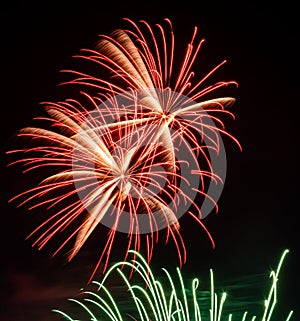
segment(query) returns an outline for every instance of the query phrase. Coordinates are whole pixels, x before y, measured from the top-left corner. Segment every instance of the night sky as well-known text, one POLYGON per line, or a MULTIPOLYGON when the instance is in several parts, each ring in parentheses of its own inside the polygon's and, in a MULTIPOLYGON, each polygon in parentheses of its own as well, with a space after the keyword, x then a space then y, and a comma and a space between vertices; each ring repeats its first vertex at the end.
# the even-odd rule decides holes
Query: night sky
MULTIPOLYGON (((68 5, 53 1, 41 1, 41 4, 11 2, 1 9, 1 77, 2 83, 1 106, 1 175, 2 195, 1 208, 2 222, 1 245, 1 304, 0 321, 40 321, 61 320, 51 310, 56 307, 67 311, 66 299, 75 296, 80 288, 84 287, 98 257, 107 230, 100 228, 97 235, 93 235, 72 263, 65 264, 65 252, 51 259, 55 243, 40 251, 31 247, 30 241, 25 241, 26 235, 34 228, 35 218, 24 208, 16 208, 16 204, 9 204, 8 199, 31 185, 15 167, 6 167, 8 159, 5 153, 14 142, 14 135, 18 129, 28 126, 33 118, 41 114, 40 101, 56 101, 57 86, 63 79, 59 70, 76 66, 71 57, 82 48, 93 48, 99 34, 107 34, 115 28, 123 26, 122 18, 127 17, 136 21, 142 19, 152 23, 161 23, 164 18, 171 18, 178 46, 186 44, 195 26, 199 28, 199 35, 206 39, 199 63, 215 65, 225 59, 227 63, 217 74, 219 80, 233 79, 240 85, 230 93, 237 99, 231 110, 236 116, 236 120, 226 119, 226 129, 240 141, 243 148, 242 153, 231 140, 224 138, 228 165, 225 186, 219 202, 219 214, 212 213, 203 221, 216 241, 216 248, 212 249, 211 244, 203 231, 187 218, 182 218, 182 233, 187 245, 187 262, 182 269, 187 278, 195 277, 208 278, 210 268, 214 269, 219 286, 250 276, 264 275, 263 281, 267 286, 269 270, 275 268, 283 250, 288 248, 290 252, 285 262, 280 278, 278 317, 285 316, 291 308, 295 310, 294 320, 299 320, 299 303, 296 296, 299 285, 299 248, 298 209, 298 164, 296 154, 299 145, 297 135, 299 100, 296 96, 299 90, 297 70, 299 50, 299 35, 295 17, 296 8, 285 3, 262 5, 257 2, 249 1, 239 4, 224 2, 197 3, 185 0, 180 4, 166 3, 162 6, 151 2, 136 4, 113 2, 109 3, 82 1, 73 1, 68 5)), ((163 266, 172 269, 178 264, 175 247, 171 243, 166 246, 163 241, 156 246, 152 262, 158 276, 163 266)), ((124 236, 119 235, 117 239, 120 244, 112 254, 112 262, 123 258, 121 249, 124 236)), ((256 298, 261 305, 267 292, 257 291, 256 298)))

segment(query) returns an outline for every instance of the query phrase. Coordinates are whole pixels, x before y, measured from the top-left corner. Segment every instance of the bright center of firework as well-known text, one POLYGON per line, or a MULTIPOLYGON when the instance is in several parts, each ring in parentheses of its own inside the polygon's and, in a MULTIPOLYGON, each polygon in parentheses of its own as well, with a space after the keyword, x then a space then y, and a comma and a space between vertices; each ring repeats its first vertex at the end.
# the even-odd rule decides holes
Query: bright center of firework
POLYGON ((129 176, 127 172, 121 171, 117 174, 117 178, 119 179, 119 182, 126 184, 129 180, 129 176))
POLYGON ((170 124, 173 120, 174 122, 174 118, 175 118, 173 114, 166 110, 164 110, 164 111, 160 113, 160 117, 163 122, 165 123, 169 123, 170 124))
POLYGON ((130 193, 132 189, 132 184, 130 181, 130 176, 126 170, 126 172, 122 171, 120 171, 117 175, 118 183, 118 187, 120 191, 123 196, 122 197, 126 196, 125 197, 129 196, 130 193))

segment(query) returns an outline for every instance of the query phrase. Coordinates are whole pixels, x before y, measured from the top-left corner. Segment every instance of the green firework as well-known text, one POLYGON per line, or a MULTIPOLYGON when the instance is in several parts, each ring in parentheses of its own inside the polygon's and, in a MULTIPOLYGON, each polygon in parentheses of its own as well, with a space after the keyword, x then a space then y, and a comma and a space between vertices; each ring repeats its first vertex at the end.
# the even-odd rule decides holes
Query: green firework
MULTIPOLYGON (((230 313, 224 313, 224 308, 227 296, 226 292, 216 293, 214 279, 213 270, 210 269, 210 291, 204 295, 199 289, 200 282, 198 278, 194 278, 191 283, 191 287, 187 290, 183 277, 179 268, 176 269, 177 274, 175 279, 166 269, 163 268, 167 282, 161 283, 155 276, 149 265, 142 255, 134 251, 129 251, 137 257, 130 262, 119 262, 113 265, 106 273, 101 282, 91 282, 97 287, 95 291, 83 291, 84 298, 78 299, 68 299, 80 308, 80 316, 74 317, 69 314, 57 309, 53 311, 61 315, 65 320, 72 321, 103 321, 123 321, 127 320, 142 321, 231 321, 239 320, 244 321, 269 321, 274 320, 276 313, 275 309, 278 298, 278 289, 277 285, 281 268, 285 258, 289 250, 286 249, 282 254, 276 269, 271 271, 270 275, 271 283, 262 311, 259 316, 253 315, 248 311, 244 311, 240 314, 230 313), (121 304, 123 299, 118 295, 109 290, 108 282, 117 278, 122 281, 124 293, 127 297, 127 304, 121 304)), ((291 310, 282 321, 288 321, 292 319, 293 311, 291 310)))

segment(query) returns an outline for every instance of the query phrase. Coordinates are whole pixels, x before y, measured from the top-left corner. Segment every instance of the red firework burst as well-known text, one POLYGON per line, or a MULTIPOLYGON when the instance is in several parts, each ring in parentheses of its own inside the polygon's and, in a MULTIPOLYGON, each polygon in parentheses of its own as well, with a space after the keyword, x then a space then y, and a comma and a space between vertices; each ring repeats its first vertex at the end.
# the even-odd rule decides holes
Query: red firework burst
POLYGON ((19 200, 19 206, 31 203, 30 209, 44 206, 48 209, 60 208, 28 236, 35 237, 34 244, 40 249, 59 232, 67 230, 71 231, 54 255, 71 241, 75 241, 68 260, 73 258, 100 222, 111 229, 91 279, 102 262, 104 273, 108 264, 116 232, 120 231, 129 234, 127 249, 141 250, 140 234, 146 234, 147 259, 151 260, 154 244, 158 240, 159 230, 167 229, 167 242, 171 236, 177 248, 180 265, 186 261, 185 245, 180 233, 179 217, 186 212, 205 229, 212 242, 212 238, 201 221, 202 207, 194 201, 197 195, 201 195, 216 205, 216 201, 207 191, 206 179, 223 184, 222 178, 216 172, 210 156, 212 152, 218 154, 222 148, 220 133, 229 136, 240 146, 236 139, 226 132, 224 125, 217 113, 233 115, 227 109, 235 102, 234 98, 226 97, 203 100, 204 96, 235 82, 219 82, 207 87, 202 85, 224 62, 218 65, 200 80, 192 84, 194 74, 191 70, 204 40, 195 45, 197 29, 196 27, 177 76, 173 76, 174 56, 174 37, 170 20, 166 19, 170 39, 161 25, 157 25, 158 37, 147 22, 140 22, 146 29, 145 34, 132 20, 126 19, 134 30, 117 30, 109 36, 102 36, 95 50, 82 50, 86 54, 78 56, 108 71, 110 75, 106 78, 76 71, 68 71, 77 77, 65 83, 85 86, 80 99, 67 99, 61 102, 43 103, 50 117, 41 118, 53 126, 49 129, 31 127, 20 130, 17 136, 30 138, 31 144, 28 148, 13 150, 7 153, 25 153, 32 156, 24 157, 12 163, 22 163, 27 171, 53 167, 56 172, 43 180, 39 185, 16 196, 12 200, 19 200))

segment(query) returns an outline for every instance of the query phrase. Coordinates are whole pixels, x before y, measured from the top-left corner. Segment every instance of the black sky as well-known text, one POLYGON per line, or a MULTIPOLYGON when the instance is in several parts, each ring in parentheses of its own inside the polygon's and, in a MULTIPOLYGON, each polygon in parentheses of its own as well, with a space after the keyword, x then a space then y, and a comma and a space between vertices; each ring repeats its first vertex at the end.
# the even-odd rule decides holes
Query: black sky
MULTIPOLYGON (((146 3, 135 4, 115 2, 110 3, 82 1, 73 1, 68 5, 53 1, 44 1, 37 4, 30 2, 20 4, 15 2, 8 3, 1 9, 1 78, 2 82, 1 167, 2 200, 1 205, 2 224, 1 243, 1 304, 0 321, 17 321, 24 320, 39 321, 58 320, 50 311, 64 303, 66 298, 71 297, 86 282, 93 260, 98 258, 90 253, 99 249, 96 237, 71 264, 64 265, 64 256, 51 259, 51 249, 39 252, 24 239, 32 225, 30 214, 8 203, 9 198, 26 185, 21 174, 6 166, 5 150, 9 149, 15 132, 30 123, 32 118, 39 115, 41 108, 38 103, 47 100, 55 100, 56 85, 63 79, 59 71, 73 64, 71 57, 82 48, 92 48, 99 34, 105 34, 122 25, 121 18, 126 17, 136 20, 144 19, 151 23, 161 23, 166 16, 172 20, 179 46, 190 37, 194 26, 199 27, 199 34, 206 39, 201 62, 213 65, 226 58, 228 64, 219 72, 220 78, 235 79, 240 86, 232 93, 238 99, 232 109, 237 118, 226 122, 227 129, 239 140, 243 148, 242 154, 231 140, 224 140, 228 160, 227 179, 219 204, 219 214, 210 214, 205 223, 213 235, 217 249, 212 249, 204 233, 185 219, 182 232, 187 239, 188 257, 184 269, 193 276, 208 276, 208 268, 214 268, 221 280, 251 274, 264 273, 275 267, 283 250, 288 247, 290 251, 283 273, 280 298, 281 308, 287 311, 294 308, 296 312, 293 320, 299 319, 297 292, 299 287, 298 264, 299 247, 298 232, 298 160, 296 156, 298 148, 298 79, 299 35, 296 23, 295 7, 287 3, 269 4, 250 1, 239 4, 231 2, 200 2, 184 1, 179 4, 171 3, 146 3)), ((153 266, 159 270, 162 266, 175 267, 178 263, 173 246, 158 245, 153 260, 153 266)), ((112 258, 118 261, 118 250, 112 258)))

